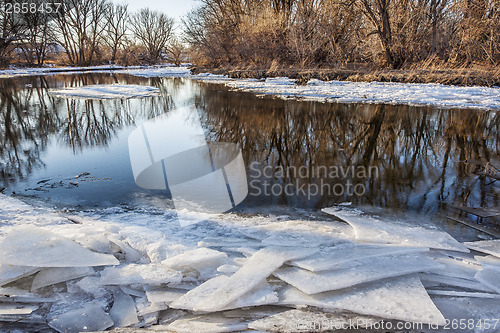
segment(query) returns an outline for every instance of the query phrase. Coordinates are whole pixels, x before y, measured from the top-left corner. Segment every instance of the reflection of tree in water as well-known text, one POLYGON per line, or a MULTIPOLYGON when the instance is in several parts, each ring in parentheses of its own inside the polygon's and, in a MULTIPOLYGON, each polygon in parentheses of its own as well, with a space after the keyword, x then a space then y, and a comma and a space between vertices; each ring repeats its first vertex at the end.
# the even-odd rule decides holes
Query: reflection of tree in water
MULTIPOLYGON (((258 161, 264 165, 279 166, 284 168, 306 166, 310 168, 317 166, 377 166, 380 171, 379 177, 367 179, 350 178, 355 183, 363 182, 367 187, 367 194, 361 198, 329 195, 318 196, 306 203, 304 198, 283 195, 277 202, 286 203, 293 201, 320 208, 336 202, 348 200, 360 203, 369 203, 386 207, 412 207, 422 210, 436 209, 439 201, 459 202, 498 206, 498 197, 495 193, 495 184, 491 184, 467 170, 466 160, 498 161, 500 153, 500 113, 466 110, 438 110, 422 107, 379 105, 328 104, 257 98, 249 94, 211 91, 208 85, 209 92, 198 96, 197 103, 205 105, 207 113, 205 121, 211 130, 211 139, 217 141, 237 142, 241 145, 246 162, 258 161)), ((319 184, 320 179, 311 173, 309 179, 297 179, 302 182, 319 184)), ((329 178, 323 180, 335 184, 346 180, 329 178)), ((284 182, 290 180, 279 178, 273 182, 284 182)))
POLYGON ((82 74, 80 75, 62 75, 43 77, 29 77, 0 80, 0 180, 4 185, 12 182, 17 178, 24 178, 34 169, 44 165, 40 155, 52 138, 71 147, 76 154, 88 147, 107 145, 120 129, 157 116, 174 107, 171 95, 166 93, 183 82, 164 79, 147 79, 128 76, 82 74), (161 89, 161 95, 153 98, 126 100, 95 100, 54 98, 48 93, 48 89, 96 84, 115 84, 143 84, 156 86, 161 89))

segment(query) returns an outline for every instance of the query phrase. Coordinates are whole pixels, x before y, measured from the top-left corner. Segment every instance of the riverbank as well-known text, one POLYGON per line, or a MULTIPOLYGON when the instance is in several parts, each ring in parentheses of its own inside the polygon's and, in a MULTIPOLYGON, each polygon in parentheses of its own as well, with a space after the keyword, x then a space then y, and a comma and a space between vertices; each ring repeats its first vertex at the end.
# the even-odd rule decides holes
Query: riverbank
POLYGON ((203 67, 192 67, 191 70, 194 75, 208 72, 219 75, 226 75, 230 78, 243 78, 247 79, 252 78, 256 79, 278 77, 286 77, 296 80, 298 84, 306 84, 309 80, 314 79, 325 81, 334 81, 370 82, 374 81, 383 82, 408 83, 435 83, 447 85, 474 86, 479 86, 496 87, 500 86, 500 69, 493 71, 479 68, 473 69, 423 69, 399 70, 364 68, 315 68, 307 69, 293 68, 271 69, 262 68, 260 69, 248 69, 228 67, 217 68, 203 67))

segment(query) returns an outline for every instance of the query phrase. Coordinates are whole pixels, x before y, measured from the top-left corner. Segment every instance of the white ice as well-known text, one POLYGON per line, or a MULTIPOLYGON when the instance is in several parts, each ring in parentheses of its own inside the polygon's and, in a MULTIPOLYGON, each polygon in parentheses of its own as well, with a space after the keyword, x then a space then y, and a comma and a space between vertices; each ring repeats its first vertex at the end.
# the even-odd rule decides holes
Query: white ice
POLYGON ((4 265, 0 265, 0 286, 2 286, 22 278, 33 274, 40 270, 39 268, 29 267, 18 266, 4 265))
POLYGON ((103 331, 110 327, 114 324, 109 315, 103 310, 99 304, 94 304, 90 303, 79 309, 73 310, 60 315, 56 316, 48 323, 50 327, 61 333, 77 333, 82 332, 103 331))
POLYGON ((414 226, 397 221, 382 220, 368 215, 363 215, 360 211, 352 209, 326 208, 321 211, 335 216, 347 222, 354 228, 356 240, 371 243, 375 243, 392 244, 404 246, 424 247, 462 252, 469 252, 469 250, 447 233, 442 231, 429 229, 419 226, 414 226))
POLYGON ((94 269, 91 267, 65 267, 63 268, 48 268, 44 269, 37 273, 32 283, 31 290, 34 291, 41 288, 63 282, 91 275, 95 273, 94 269))
POLYGON ((349 244, 343 246, 341 245, 323 249, 317 253, 304 259, 291 262, 292 265, 314 272, 327 270, 345 267, 346 265, 351 266, 358 261, 364 262, 363 260, 371 258, 383 257, 383 256, 423 252, 428 251, 428 248, 406 247, 393 246, 389 245, 383 246, 370 246, 349 244))
POLYGON ((413 255, 405 255, 382 257, 365 259, 361 265, 342 269, 318 272, 312 272, 302 269, 294 267, 283 268, 275 272, 274 275, 284 281, 290 284, 307 294, 314 294, 327 291, 340 289, 368 282, 419 272, 427 272, 442 266, 421 255, 415 254, 413 255))
POLYGON ((186 290, 172 289, 161 289, 159 290, 150 290, 146 291, 146 295, 149 302, 154 303, 164 303, 168 305, 175 301, 185 294, 186 294, 186 290))
POLYGON ((0 315, 28 315, 39 308, 39 306, 37 305, 27 305, 23 304, 7 303, 0 303, 0 315))
POLYGON ((180 283, 182 279, 182 273, 159 264, 128 264, 115 267, 106 267, 101 273, 100 285, 130 285, 137 284, 155 286, 166 284, 180 283))
POLYGON ((139 323, 134 299, 130 295, 126 294, 120 290, 113 293, 113 305, 110 310, 109 314, 114 323, 114 327, 128 327, 135 324, 139 323))
POLYGON ((477 273, 475 276, 475 279, 482 283, 482 284, 495 291, 495 292, 500 294, 500 269, 489 268, 485 268, 477 273))
POLYGON ((0 264, 36 267, 84 267, 114 265, 120 264, 114 256, 110 255, 93 252, 66 238, 39 227, 31 226, 21 226, 11 229, 8 234, 0 243, 0 264))
POLYGON ((468 242, 464 243, 468 248, 484 253, 492 255, 496 257, 500 258, 500 239, 495 239, 497 240, 489 240, 472 242, 468 242))
POLYGON ((346 310, 365 315, 412 322, 439 324, 445 324, 445 320, 428 295, 417 276, 404 276, 358 286, 351 288, 312 295, 308 295, 293 287, 286 288, 280 294, 280 304, 293 306, 300 305, 314 306, 328 310, 346 310))
POLYGON ((215 266, 219 265, 227 256, 225 253, 211 249, 202 247, 203 248, 199 248, 185 252, 176 256, 168 258, 161 263, 164 265, 173 268, 179 268, 185 266, 189 266, 195 269, 200 267, 205 268, 210 265, 215 266))
POLYGON ((78 87, 70 87, 62 89, 53 89, 49 91, 52 95, 59 97, 68 98, 102 99, 118 99, 141 98, 155 96, 159 94, 159 88, 139 85, 126 85, 115 84, 111 85, 90 85, 78 87))

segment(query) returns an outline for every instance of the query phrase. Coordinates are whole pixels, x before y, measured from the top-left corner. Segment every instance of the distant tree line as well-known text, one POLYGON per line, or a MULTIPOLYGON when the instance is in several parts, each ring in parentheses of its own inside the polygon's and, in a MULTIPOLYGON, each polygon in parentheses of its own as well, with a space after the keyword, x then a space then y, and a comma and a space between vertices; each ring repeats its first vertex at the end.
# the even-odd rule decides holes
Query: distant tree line
POLYGON ((467 66, 478 63, 494 66, 500 64, 500 0, 200 0, 202 4, 183 20, 185 37, 190 46, 195 62, 214 66, 221 65, 249 65, 284 66, 288 65, 315 66, 330 64, 363 63, 398 68, 417 63, 440 63, 455 66, 467 66))
POLYGON ((29 65, 43 65, 54 48, 66 56, 65 62, 77 66, 86 66, 95 64, 112 63, 127 65, 142 63, 155 63, 167 60, 179 63, 185 55, 184 49, 174 36, 174 20, 163 13, 147 9, 143 9, 135 13, 130 13, 126 4, 117 4, 107 0, 5 0, 4 3, 29 4, 25 7, 17 6, 17 12, 4 5, 0 7, 0 65, 6 65, 14 60, 23 60, 29 65))

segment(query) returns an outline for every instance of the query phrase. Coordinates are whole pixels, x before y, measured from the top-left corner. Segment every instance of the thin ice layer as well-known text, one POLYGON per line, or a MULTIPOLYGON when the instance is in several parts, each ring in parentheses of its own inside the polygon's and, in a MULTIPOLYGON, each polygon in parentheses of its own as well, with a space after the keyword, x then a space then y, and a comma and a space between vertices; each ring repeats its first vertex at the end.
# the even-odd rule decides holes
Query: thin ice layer
POLYGON ((74 268, 70 267, 68 268, 50 268, 44 269, 37 274, 34 279, 32 283, 31 290, 35 290, 51 285, 72 280, 78 278, 84 277, 96 273, 92 267, 78 267, 74 268))
POLYGON ((439 286, 449 286, 462 288, 486 292, 490 292, 493 290, 488 287, 477 281, 472 281, 472 280, 454 277, 434 274, 420 274, 419 276, 425 287, 426 286, 432 287, 439 286))
POLYGON ((154 303, 164 303, 168 305, 178 299, 186 293, 186 291, 185 290, 173 289, 165 289, 163 290, 154 290, 146 291, 146 295, 149 302, 154 303))
POLYGON ((241 331, 245 331, 248 327, 247 323, 241 322, 239 319, 229 318, 222 316, 205 315, 201 316, 192 316, 175 320, 175 321, 166 327, 165 326, 165 331, 171 331, 179 333, 217 333, 241 331))
POLYGON ((40 270, 38 268, 30 267, 16 266, 4 265, 0 265, 0 286, 2 286, 22 278, 33 274, 40 270))
POLYGON ((159 285, 173 283, 180 283, 182 279, 182 274, 179 272, 159 264, 130 264, 114 267, 106 267, 101 273, 100 285, 129 285, 133 284, 154 285, 159 285))
POLYGON ((15 304, 17 303, 0 303, 0 315, 28 315, 39 308, 39 306, 37 305, 15 304))
POLYGON ((0 242, 0 264, 36 267, 86 267, 97 266, 118 265, 119 261, 112 255, 96 253, 89 250, 80 245, 75 242, 39 227, 31 226, 22 226, 9 231, 8 235, 0 242))
POLYGON ((291 286, 283 290, 280 294, 280 304, 293 306, 302 305, 314 306, 328 310, 346 310, 365 315, 411 322, 445 325, 445 319, 433 303, 417 276, 405 276, 357 286, 352 288, 329 292, 312 295, 308 295, 291 286))
POLYGON ((447 233, 442 231, 428 229, 418 226, 412 226, 401 223, 398 221, 392 221, 382 220, 363 214, 359 211, 350 209, 326 208, 321 211, 333 215, 349 223, 354 229, 357 241, 363 241, 372 243, 395 244, 406 246, 424 247, 464 252, 469 252, 469 250, 447 233))
POLYGON ((403 255, 399 256, 392 256, 366 259, 363 265, 336 270, 319 272, 312 272, 294 267, 289 267, 281 269, 275 272, 274 275, 297 288, 307 294, 314 294, 327 291, 345 288, 359 284, 397 276, 420 272, 424 272, 441 267, 440 265, 422 255, 403 255))
POLYGON ((82 332, 103 331, 110 327, 114 324, 109 315, 103 310, 99 304, 91 304, 86 305, 79 309, 73 310, 60 315, 56 316, 48 323, 50 327, 61 333, 77 333, 82 332))
POLYGON ((486 268, 481 271, 479 271, 474 278, 495 292, 500 294, 500 270, 495 269, 491 268, 486 268))
POLYGON ((322 271, 349 266, 357 265, 357 261, 361 265, 366 259, 370 260, 379 257, 409 253, 415 253, 428 251, 428 248, 391 246, 376 246, 350 245, 328 248, 327 248, 309 257, 291 262, 292 265, 314 272, 322 271))
POLYGON ((277 269, 287 261, 303 258, 317 252, 317 249, 305 248, 300 248, 296 249, 290 248, 277 248, 271 247, 260 250, 247 260, 240 269, 226 280, 224 284, 219 286, 212 292, 198 302, 195 307, 196 311, 214 312, 224 308, 260 284, 277 269))
POLYGON ((52 94, 58 97, 71 98, 101 99, 113 99, 117 98, 121 99, 134 98, 149 97, 158 95, 160 88, 138 85, 124 85, 114 84, 112 85, 90 85, 78 87, 70 87, 62 89, 55 89, 48 91, 52 94))
POLYGON ((109 313, 110 316, 114 323, 114 327, 126 327, 137 324, 139 322, 135 305, 135 302, 131 296, 119 290, 113 294, 113 305, 109 313))
POLYGON ((471 249, 484 253, 492 255, 496 257, 500 258, 500 239, 495 239, 497 240, 489 240, 472 242, 468 242, 464 243, 464 245, 471 249))

